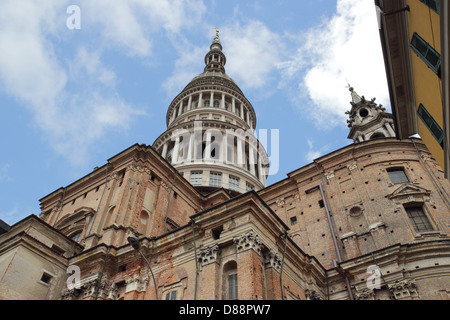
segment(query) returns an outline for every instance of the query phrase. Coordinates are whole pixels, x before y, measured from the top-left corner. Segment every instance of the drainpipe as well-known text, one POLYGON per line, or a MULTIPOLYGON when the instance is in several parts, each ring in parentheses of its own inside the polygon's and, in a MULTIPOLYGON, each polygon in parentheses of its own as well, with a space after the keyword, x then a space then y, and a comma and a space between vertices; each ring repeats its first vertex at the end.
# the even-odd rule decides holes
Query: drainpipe
POLYGON ((105 186, 102 192, 102 194, 98 203, 97 210, 96 210, 92 219, 88 233, 84 236, 81 242, 84 242, 86 238, 86 237, 90 235, 98 212, 106 189, 107 188, 108 176, 109 163, 108 162, 106 166, 105 179, 105 186))
POLYGON ((430 171, 428 167, 423 159, 419 150, 414 140, 414 138, 410 137, 410 139, 412 142, 417 153, 419 160, 423 166, 426 170, 429 176, 430 176, 438 190, 439 190, 439 192, 449 205, 450 205, 450 202, 448 198, 441 188, 433 175, 430 171))
POLYGON ((389 296, 391 300, 396 300, 394 295, 393 294, 389 289, 388 285, 381 271, 381 269, 378 264, 374 256, 373 252, 371 252, 371 255, 372 259, 377 267, 378 267, 380 274, 381 277, 385 286, 389 293, 389 296))
MULTIPOLYGON (((325 198, 323 189, 322 184, 319 184, 319 188, 321 193, 322 201, 323 201, 327 216, 327 218, 333 241, 338 259, 338 261, 339 265, 342 261, 342 257, 341 257, 337 242, 336 237, 332 223, 331 218, 326 199, 325 198)), ((344 272, 344 276, 346 284, 350 299, 354 300, 353 294, 351 289, 349 280, 347 275, 344 272)))
MULTIPOLYGON (((341 268, 339 265, 342 261, 342 259, 337 242, 336 237, 332 223, 331 218, 331 217, 327 203, 322 185, 323 184, 319 184, 305 191, 307 193, 311 190, 317 188, 319 188, 326 213, 329 226, 332 237, 333 242, 338 260, 338 267, 341 268)), ((346 283, 347 289, 350 299, 350 300, 354 300, 354 297, 351 289, 350 284, 348 277, 345 273, 342 273, 346 283)))
POLYGON ((169 206, 170 201, 171 197, 171 196, 175 182, 178 173, 179 172, 175 170, 175 174, 174 178, 172 182, 171 188, 168 195, 168 199, 167 203, 165 216, 164 219, 164 225, 163 232, 164 234, 167 230, 167 222, 169 206))
POLYGON ((284 294, 283 283, 282 276, 284 264, 286 249, 287 245, 287 241, 288 237, 287 233, 285 233, 285 241, 283 255, 282 259, 282 263, 280 271, 280 278, 281 290, 282 300, 284 300, 284 294))
POLYGON ((191 218, 192 231, 193 237, 194 254, 195 260, 195 266, 196 272, 195 279, 194 296, 194 300, 198 299, 197 298, 197 292, 198 274, 198 263, 196 250, 195 235, 194 225, 195 223, 194 219, 191 218))
POLYGON ((97 300, 99 291, 100 290, 101 282, 104 272, 106 265, 107 260, 109 255, 110 250, 110 246, 108 246, 107 249, 106 255, 104 261, 104 262, 101 273, 100 274, 98 281, 94 298, 94 300, 97 300))
POLYGON ((53 223, 53 226, 56 227, 56 222, 57 224, 58 220, 63 208, 65 197, 66 189, 64 186, 63 190, 63 194, 62 196, 60 208, 56 217, 56 218, 53 223))

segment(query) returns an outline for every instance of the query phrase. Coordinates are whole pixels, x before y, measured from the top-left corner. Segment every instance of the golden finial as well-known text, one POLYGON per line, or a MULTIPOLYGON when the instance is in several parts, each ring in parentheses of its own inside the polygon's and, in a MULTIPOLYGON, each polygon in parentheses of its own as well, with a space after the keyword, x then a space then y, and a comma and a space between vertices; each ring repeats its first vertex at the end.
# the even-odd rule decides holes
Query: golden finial
POLYGON ((219 30, 216 26, 215 28, 216 32, 216 35, 218 38, 219 34, 219 30))

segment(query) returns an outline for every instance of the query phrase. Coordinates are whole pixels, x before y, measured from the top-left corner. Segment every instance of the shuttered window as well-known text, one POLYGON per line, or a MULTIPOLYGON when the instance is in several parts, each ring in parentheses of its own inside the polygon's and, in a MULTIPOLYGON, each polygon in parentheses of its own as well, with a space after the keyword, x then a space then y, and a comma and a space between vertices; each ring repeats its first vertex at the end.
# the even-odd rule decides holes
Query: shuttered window
POLYGON ((439 9, 440 5, 439 4, 439 0, 420 0, 421 2, 425 4, 433 10, 439 14, 439 9))
POLYGON ((424 104, 420 104, 418 109, 417 112, 419 116, 424 123, 430 131, 434 137, 441 146, 443 149, 443 131, 441 128, 423 105, 424 104))
POLYGON ((440 77, 440 64, 441 66, 440 58, 440 54, 433 48, 423 39, 416 33, 414 33, 411 42, 411 47, 416 54, 440 77))

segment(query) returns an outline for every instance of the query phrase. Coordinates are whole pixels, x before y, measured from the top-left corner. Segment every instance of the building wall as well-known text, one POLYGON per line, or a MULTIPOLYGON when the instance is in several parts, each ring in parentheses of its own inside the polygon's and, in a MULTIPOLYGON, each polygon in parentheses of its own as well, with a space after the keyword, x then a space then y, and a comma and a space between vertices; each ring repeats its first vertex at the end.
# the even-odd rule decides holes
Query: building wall
POLYGON ((415 143, 422 157, 428 160, 422 162, 417 153, 414 143, 410 141, 398 141, 394 139, 382 139, 349 146, 318 159, 313 163, 289 174, 288 178, 261 191, 260 195, 290 228, 290 234, 295 242, 309 254, 317 258, 325 268, 334 268, 334 261, 340 262, 335 248, 329 223, 331 222, 336 238, 341 260, 347 260, 399 243, 410 243, 429 240, 447 239, 449 231, 448 226, 450 222, 449 184, 440 168, 420 141, 416 140, 415 143), (421 203, 434 228, 433 232, 419 234, 415 231, 405 211, 405 206, 411 203, 421 203), (410 183, 392 183, 387 170, 391 168, 403 168, 410 183), (323 187, 324 197, 320 194, 319 184, 323 187), (330 216, 328 220, 327 208, 330 216))
MULTIPOLYGON (((410 50, 412 69, 412 73, 416 103, 416 111, 421 103, 422 103, 442 130, 444 128, 442 102, 442 85, 441 80, 437 74, 431 70, 417 54, 411 48, 410 50)), ((409 40, 410 42, 415 32, 439 53, 441 52, 440 35, 440 18, 439 14, 418 0, 409 0, 405 3, 410 6, 410 10, 407 14, 409 40)), ((441 167, 444 168, 444 150, 421 119, 417 117, 419 134, 441 167)))
POLYGON ((0 236, 0 300, 51 300, 60 298, 62 289, 66 287, 68 261, 68 257, 81 251, 81 246, 65 237, 60 233, 41 221, 35 216, 30 216, 11 227, 10 231, 0 236))
POLYGON ((115 299, 134 300, 158 298, 164 300, 169 293, 176 292, 176 299, 197 300, 229 299, 228 278, 229 274, 237 274, 237 298, 241 300, 287 299, 304 299, 311 296, 325 298, 325 271, 316 259, 305 254, 289 238, 285 248, 284 236, 286 228, 267 207, 263 206, 260 198, 253 192, 199 213, 192 217, 195 221, 194 230, 190 224, 157 238, 142 238, 140 251, 148 258, 152 271, 138 253, 129 246, 123 246, 118 248, 101 245, 87 250, 71 259, 71 263, 79 266, 82 271, 82 285, 79 291, 63 291, 62 299, 115 299), (221 233, 214 236, 212 230, 217 230, 220 226, 221 233), (157 289, 156 293, 152 275, 154 275, 157 289), (283 269, 281 264, 283 255, 285 259, 283 269), (283 286, 279 273, 283 272, 283 286))
POLYGON ((205 199, 181 176, 170 166, 155 153, 151 147, 136 145, 126 150, 109 160, 108 164, 98 169, 70 185, 54 192, 41 200, 42 219, 51 225, 56 227, 69 237, 81 232, 78 240, 88 248, 102 243, 119 247, 127 243, 126 237, 130 235, 151 237, 162 234, 188 222, 188 216, 201 209, 205 199))

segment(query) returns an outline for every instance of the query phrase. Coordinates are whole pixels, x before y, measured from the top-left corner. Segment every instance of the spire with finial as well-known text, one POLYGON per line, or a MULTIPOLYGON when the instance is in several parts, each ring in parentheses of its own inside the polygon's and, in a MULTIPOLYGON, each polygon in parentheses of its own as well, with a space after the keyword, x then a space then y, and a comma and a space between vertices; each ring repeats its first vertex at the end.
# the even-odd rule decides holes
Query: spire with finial
POLYGON ((216 26, 215 30, 216 34, 214 38, 210 47, 210 51, 206 54, 205 59, 205 72, 218 72, 225 73, 225 69, 224 67, 226 63, 226 58, 222 51, 222 47, 219 36, 219 30, 216 26))
POLYGON ((362 100, 363 102, 363 98, 360 96, 355 92, 353 87, 348 83, 348 85, 347 87, 351 93, 352 101, 353 104, 356 104, 361 102, 362 100))
POLYGON ((351 93, 352 100, 350 103, 352 106, 351 110, 346 112, 349 116, 349 120, 347 120, 348 127, 350 128, 350 132, 348 136, 349 139, 353 139, 355 143, 371 140, 379 138, 395 137, 394 125, 393 122, 392 115, 386 112, 382 105, 377 105, 375 102, 375 98, 369 101, 363 96, 358 95, 349 83, 347 87, 351 93))

